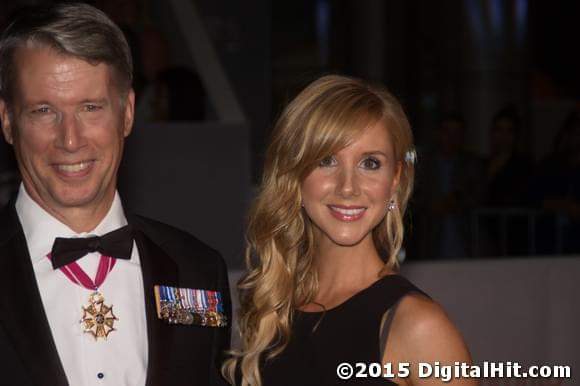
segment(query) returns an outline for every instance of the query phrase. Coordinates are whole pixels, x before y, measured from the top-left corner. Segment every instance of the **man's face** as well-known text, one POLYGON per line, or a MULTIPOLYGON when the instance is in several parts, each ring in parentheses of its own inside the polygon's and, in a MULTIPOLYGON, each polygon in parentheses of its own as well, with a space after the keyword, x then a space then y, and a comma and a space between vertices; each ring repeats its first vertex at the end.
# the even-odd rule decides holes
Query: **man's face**
POLYGON ((132 91, 123 96, 113 82, 112 69, 105 63, 94 65, 75 57, 62 55, 47 47, 20 48, 15 54, 15 66, 18 70, 13 105, 9 107, 0 100, 0 115, 6 140, 14 146, 24 185, 29 195, 48 212, 59 217, 68 210, 82 209, 91 210, 96 214, 106 212, 111 204, 116 187, 116 177, 122 153, 124 139, 130 132, 133 119, 134 95, 132 91))

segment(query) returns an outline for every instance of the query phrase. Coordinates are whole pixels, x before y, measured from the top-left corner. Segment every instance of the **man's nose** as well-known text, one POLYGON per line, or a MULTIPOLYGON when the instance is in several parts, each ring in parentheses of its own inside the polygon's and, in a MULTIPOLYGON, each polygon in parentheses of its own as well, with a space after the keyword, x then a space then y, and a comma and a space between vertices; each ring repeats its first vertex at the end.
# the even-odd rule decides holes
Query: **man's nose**
POLYGON ((74 152, 85 145, 85 140, 83 134, 83 129, 82 124, 75 114, 65 114, 63 113, 60 118, 58 129, 57 147, 61 148, 68 152, 74 152))

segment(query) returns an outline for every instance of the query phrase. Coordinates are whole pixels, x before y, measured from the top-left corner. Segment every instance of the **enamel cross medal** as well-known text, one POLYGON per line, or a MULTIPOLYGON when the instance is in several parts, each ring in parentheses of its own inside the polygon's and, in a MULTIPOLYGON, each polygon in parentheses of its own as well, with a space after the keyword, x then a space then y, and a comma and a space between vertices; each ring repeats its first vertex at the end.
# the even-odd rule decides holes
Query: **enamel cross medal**
MULTIPOLYGON (((118 319, 113 312, 113 306, 105 304, 103 295, 98 290, 115 265, 116 259, 111 257, 102 255, 100 259, 94 282, 75 261, 59 268, 66 277, 74 283, 88 289, 93 291, 89 297, 88 305, 82 307, 82 317, 80 320, 84 332, 92 334, 97 342, 99 339, 106 340, 109 335, 112 331, 116 331, 114 324, 118 319)), ((48 255, 49 259, 52 256, 48 255)))
POLYGON ((95 291, 94 293, 89 296, 89 305, 86 307, 82 307, 83 311, 83 315, 81 322, 84 326, 84 332, 92 334, 96 340, 99 338, 107 338, 110 332, 115 330, 114 323, 118 319, 113 312, 113 306, 108 306, 104 304, 104 298, 100 293, 95 291))

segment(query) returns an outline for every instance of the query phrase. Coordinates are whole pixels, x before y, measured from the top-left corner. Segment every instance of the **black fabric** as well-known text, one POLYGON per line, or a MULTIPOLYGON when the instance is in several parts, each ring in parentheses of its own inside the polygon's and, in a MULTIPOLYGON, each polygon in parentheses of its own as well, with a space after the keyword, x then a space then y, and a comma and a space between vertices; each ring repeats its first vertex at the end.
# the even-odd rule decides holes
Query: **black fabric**
POLYGON ((57 269, 73 262, 92 252, 98 252, 103 255, 119 259, 130 260, 133 243, 133 231, 131 226, 127 225, 118 229, 101 236, 95 236, 83 238, 66 238, 58 237, 55 239, 51 253, 51 260, 53 268, 57 269))
POLYGON ((337 376, 337 366, 345 361, 354 366, 356 362, 370 363, 382 363, 380 341, 380 328, 384 313, 410 292, 422 292, 402 276, 390 275, 384 277, 338 306, 324 312, 295 312, 289 344, 281 354, 271 359, 262 358, 261 371, 264 386, 276 386, 315 385, 319 386, 346 385, 363 385, 367 386, 393 384, 388 378, 382 377, 353 378, 344 381, 337 376))

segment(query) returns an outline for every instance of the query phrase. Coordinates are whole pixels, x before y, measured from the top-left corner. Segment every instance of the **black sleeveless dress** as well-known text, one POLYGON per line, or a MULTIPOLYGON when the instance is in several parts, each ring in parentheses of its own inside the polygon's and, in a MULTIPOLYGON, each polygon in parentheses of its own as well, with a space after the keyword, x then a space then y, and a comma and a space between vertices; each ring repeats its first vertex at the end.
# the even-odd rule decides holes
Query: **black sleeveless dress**
MULTIPOLYGON (((340 379, 337 375, 337 366, 345 361, 354 367, 358 361, 366 364, 381 363, 380 327, 384 314, 403 297, 410 292, 423 292, 400 275, 389 275, 380 279, 369 287, 356 294, 341 304, 325 312, 308 312, 296 311, 292 327, 292 334, 288 345, 282 353, 272 359, 263 359, 261 363, 262 386, 307 386, 356 385, 360 386, 381 385, 395 385, 388 378, 382 377, 351 378, 347 380, 340 379)), ((364 373, 369 374, 368 367, 364 373)))

